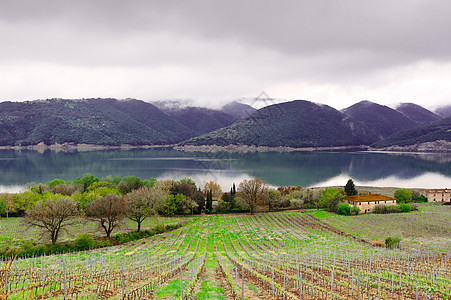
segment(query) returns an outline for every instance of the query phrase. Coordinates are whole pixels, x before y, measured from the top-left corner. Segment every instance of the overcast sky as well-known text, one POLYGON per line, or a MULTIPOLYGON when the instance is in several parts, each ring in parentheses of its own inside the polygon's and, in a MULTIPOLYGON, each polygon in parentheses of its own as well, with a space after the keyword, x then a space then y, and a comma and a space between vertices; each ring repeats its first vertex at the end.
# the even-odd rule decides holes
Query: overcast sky
POLYGON ((148 101, 184 98, 211 105, 237 98, 256 97, 265 92, 269 97, 288 100, 303 99, 328 104, 337 108, 343 108, 364 99, 388 105, 400 102, 412 102, 430 108, 451 103, 451 0, 429 0, 277 1, 218 1, 80 0, 72 1, 54 0, 0 0, 0 101, 16 101, 51 98, 84 98, 95 97, 136 98, 148 101))

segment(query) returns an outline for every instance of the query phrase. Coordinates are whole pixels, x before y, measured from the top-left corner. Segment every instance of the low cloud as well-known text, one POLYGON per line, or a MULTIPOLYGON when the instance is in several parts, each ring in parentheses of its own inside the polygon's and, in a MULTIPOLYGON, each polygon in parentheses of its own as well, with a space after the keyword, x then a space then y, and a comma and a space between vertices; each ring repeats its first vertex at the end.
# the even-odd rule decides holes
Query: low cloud
POLYGON ((138 98, 149 101, 170 98, 190 98, 205 104, 245 97, 255 97, 264 91, 271 97, 283 99, 304 99, 328 104, 340 108, 364 99, 386 104, 402 101, 407 101, 430 107, 447 104, 451 98, 451 83, 445 78, 451 78, 451 17, 451 4, 445 0, 429 1, 419 0, 363 2, 359 1, 226 1, 86 1, 18 1, 0 1, 0 79, 2 83, 0 101, 59 97, 68 98, 95 97, 138 98))

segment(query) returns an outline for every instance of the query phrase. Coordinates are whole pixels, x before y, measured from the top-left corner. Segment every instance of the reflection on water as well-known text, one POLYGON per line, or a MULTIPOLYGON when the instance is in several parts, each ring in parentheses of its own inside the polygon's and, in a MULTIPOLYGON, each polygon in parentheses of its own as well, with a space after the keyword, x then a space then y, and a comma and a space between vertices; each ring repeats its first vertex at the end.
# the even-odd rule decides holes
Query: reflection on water
MULTIPOLYGON (((364 180, 353 180, 357 186, 367 186, 390 187, 395 187, 416 188, 420 187, 427 188, 438 188, 449 187, 451 183, 451 179, 443 175, 436 173, 425 173, 417 177, 407 179, 401 178, 395 176, 391 176, 375 180, 366 181, 364 180)), ((336 186, 343 185, 343 182, 346 182, 351 176, 347 174, 341 174, 323 182, 317 183, 316 186, 336 186)))
POLYGON ((0 191, 9 189, 13 186, 22 186, 29 182, 45 182, 57 178, 65 180, 71 180, 86 173, 91 173, 98 177, 113 175, 123 176, 134 175, 144 179, 153 177, 161 179, 166 178, 181 179, 189 176, 199 184, 211 180, 219 182, 225 190, 229 190, 232 183, 238 183, 244 179, 259 177, 274 186, 287 185, 315 186, 330 185, 344 185, 348 178, 353 178, 357 184, 381 186, 432 187, 451 187, 451 154, 405 154, 397 153, 391 154, 363 152, 304 152, 282 153, 188 153, 167 149, 157 149, 147 150, 137 149, 125 151, 116 150, 68 153, 47 151, 41 153, 34 151, 16 151, 10 150, 0 151, 0 191))

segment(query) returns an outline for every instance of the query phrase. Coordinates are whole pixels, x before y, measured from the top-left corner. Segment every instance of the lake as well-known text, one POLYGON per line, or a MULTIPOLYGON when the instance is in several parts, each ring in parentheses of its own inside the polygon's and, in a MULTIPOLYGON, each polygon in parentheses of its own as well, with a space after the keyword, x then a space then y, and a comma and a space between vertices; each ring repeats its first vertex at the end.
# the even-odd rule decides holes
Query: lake
POLYGON ((264 180, 273 186, 290 185, 300 185, 304 187, 335 185, 344 185, 350 177, 358 185, 422 188, 451 188, 451 154, 434 154, 355 152, 302 152, 280 153, 190 153, 177 151, 170 149, 134 149, 132 150, 111 150, 84 152, 57 152, 48 150, 42 153, 25 149, 21 151, 7 150, 0 151, 0 192, 15 192, 21 190, 28 182, 44 183, 53 179, 73 180, 86 173, 90 173, 100 178, 108 175, 119 176, 134 175, 143 179, 153 178, 162 179, 180 179, 188 177, 196 181, 199 186, 210 179, 218 182, 226 192, 233 183, 237 184, 243 180, 257 177, 264 180))

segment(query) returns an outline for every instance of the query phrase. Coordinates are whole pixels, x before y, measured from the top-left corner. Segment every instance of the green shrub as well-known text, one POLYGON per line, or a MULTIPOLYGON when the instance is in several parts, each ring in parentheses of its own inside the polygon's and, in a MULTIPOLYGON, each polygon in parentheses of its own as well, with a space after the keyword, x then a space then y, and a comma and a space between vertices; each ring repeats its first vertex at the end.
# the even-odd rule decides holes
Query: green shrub
POLYGON ((45 252, 51 254, 61 253, 64 252, 64 248, 63 245, 59 244, 46 244, 45 247, 45 252))
MULTIPOLYGON (((214 212, 220 213, 224 213, 229 211, 230 207, 230 202, 227 202, 222 199, 220 199, 217 206, 214 208, 214 212)), ((225 193, 224 195, 226 195, 225 193)))
POLYGON ((22 252, 32 252, 32 251, 34 247, 29 241, 27 241, 21 244, 22 252))
POLYGON ((87 234, 78 235, 74 243, 74 248, 77 250, 86 250, 92 248, 95 244, 95 242, 91 236, 92 235, 87 234))
POLYGON ((411 206, 407 204, 402 203, 400 204, 399 205, 400 211, 403 212, 407 212, 411 211, 411 206))
POLYGON ((165 228, 166 231, 171 231, 178 228, 178 226, 173 224, 168 224, 170 225, 166 225, 165 228))
POLYGON ((357 206, 353 206, 351 209, 351 215, 358 215, 360 212, 360 208, 357 206))
POLYGON ((423 195, 421 195, 414 201, 418 203, 427 202, 427 198, 423 195))
POLYGON ((411 190, 403 188, 395 191, 394 196, 398 201, 398 202, 405 203, 409 202, 410 201, 412 197, 412 193, 411 190))
POLYGON ((165 231, 165 229, 164 224, 160 223, 155 227, 155 231, 158 233, 161 233, 165 231))
POLYGON ((350 205, 347 203, 342 203, 338 205, 337 213, 340 215, 344 215, 346 216, 350 215, 350 205))
POLYGON ((22 250, 18 250, 18 256, 21 257, 28 257, 42 255, 46 253, 46 250, 44 245, 40 245, 36 246, 33 245, 29 242, 24 242, 21 246, 22 250))
POLYGON ((96 242, 96 247, 100 247, 99 248, 111 246, 111 241, 108 239, 104 240, 100 240, 96 242))
POLYGON ((400 209, 401 208, 397 205, 376 205, 374 210, 373 212, 377 214, 384 214, 397 213, 401 212, 400 209))
POLYGON ((331 212, 337 212, 339 203, 340 203, 343 197, 343 191, 339 189, 327 187, 323 191, 318 203, 320 209, 321 208, 326 208, 331 212))
POLYGON ((400 245, 401 238, 393 237, 387 237, 385 240, 385 245, 386 247, 391 249, 395 248, 399 248, 399 243, 400 245))
POLYGON ((48 182, 47 185, 51 188, 52 188, 60 184, 65 184, 65 181, 59 179, 55 179, 53 180, 48 182))

